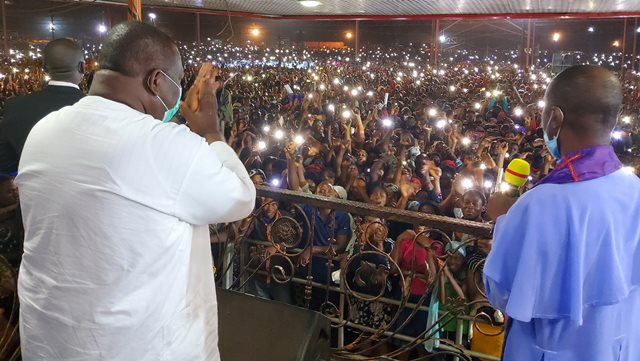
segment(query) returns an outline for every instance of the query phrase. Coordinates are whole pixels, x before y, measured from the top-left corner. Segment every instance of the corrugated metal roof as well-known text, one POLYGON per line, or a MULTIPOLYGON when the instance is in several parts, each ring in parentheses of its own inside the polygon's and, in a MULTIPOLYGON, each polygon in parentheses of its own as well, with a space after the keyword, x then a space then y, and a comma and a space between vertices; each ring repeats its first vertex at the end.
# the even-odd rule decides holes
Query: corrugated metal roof
MULTIPOLYGON (((640 0, 318 0, 321 4, 315 7, 305 7, 297 0, 143 0, 143 7, 173 7, 177 8, 225 11, 272 16, 294 17, 303 16, 315 17, 332 16, 353 16, 357 17, 380 16, 408 16, 471 14, 554 14, 599 13, 603 14, 620 13, 632 13, 640 11, 640 0)), ((109 2, 126 4, 127 0, 110 0, 109 2)))

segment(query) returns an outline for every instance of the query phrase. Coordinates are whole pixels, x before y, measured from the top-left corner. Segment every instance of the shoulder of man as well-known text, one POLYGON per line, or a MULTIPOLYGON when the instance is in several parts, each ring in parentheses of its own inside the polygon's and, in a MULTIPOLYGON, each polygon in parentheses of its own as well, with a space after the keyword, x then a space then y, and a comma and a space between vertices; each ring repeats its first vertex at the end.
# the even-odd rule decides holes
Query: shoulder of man
POLYGON ((526 206, 532 203, 538 203, 542 202, 546 203, 550 202, 557 203, 557 197, 563 198, 568 196, 566 190, 558 185, 554 184, 543 184, 532 189, 524 193, 513 206, 526 206))
POLYGON ((20 107, 23 104, 34 98, 33 93, 30 94, 22 95, 12 97, 6 100, 5 105, 5 114, 6 114, 14 110, 14 108, 20 107))

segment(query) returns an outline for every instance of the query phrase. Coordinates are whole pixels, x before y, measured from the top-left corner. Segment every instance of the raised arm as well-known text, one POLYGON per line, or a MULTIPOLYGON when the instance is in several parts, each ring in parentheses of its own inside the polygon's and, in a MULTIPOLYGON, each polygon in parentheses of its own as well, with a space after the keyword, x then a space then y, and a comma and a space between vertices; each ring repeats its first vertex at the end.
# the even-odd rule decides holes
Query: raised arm
POLYGON ((250 214, 254 206, 256 190, 244 166, 235 153, 226 143, 218 127, 217 108, 215 94, 216 86, 212 79, 203 82, 198 94, 198 105, 196 109, 192 109, 185 103, 181 103, 181 111, 187 120, 192 131, 202 137, 204 141, 195 137, 189 137, 188 144, 184 145, 193 149, 187 172, 183 176, 183 181, 176 198, 173 214, 189 223, 197 225, 235 221, 243 218, 250 214))

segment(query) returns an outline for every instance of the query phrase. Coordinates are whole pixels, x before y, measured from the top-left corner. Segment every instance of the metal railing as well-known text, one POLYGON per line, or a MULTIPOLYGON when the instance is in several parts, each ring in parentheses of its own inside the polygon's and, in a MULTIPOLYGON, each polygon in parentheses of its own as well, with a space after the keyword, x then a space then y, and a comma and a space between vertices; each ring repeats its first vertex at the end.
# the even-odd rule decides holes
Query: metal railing
MULTIPOLYGON (((313 308, 310 301, 320 293, 324 298, 317 309, 331 319, 335 345, 332 356, 333 360, 393 360, 403 354, 417 354, 415 360, 425 360, 438 354, 444 355, 453 360, 472 360, 472 357, 487 360, 500 360, 498 356, 473 351, 464 346, 465 322, 470 323, 469 331, 477 336, 500 337, 504 330, 501 324, 494 324, 494 319, 484 313, 472 317, 468 309, 490 306, 483 296, 469 301, 461 297, 447 300, 447 310, 434 312, 434 300, 446 300, 438 295, 444 289, 441 283, 448 282, 460 286, 448 271, 449 258, 457 249, 450 250, 436 258, 439 265, 433 269, 427 269, 428 291, 415 302, 409 302, 408 284, 422 276, 412 267, 403 269, 390 255, 374 247, 365 248, 359 253, 338 255, 332 247, 325 253, 313 256, 322 259, 327 271, 326 283, 319 283, 314 280, 311 261, 305 269, 295 261, 305 248, 314 248, 315 213, 310 218, 297 204, 307 204, 314 213, 318 209, 347 212, 352 215, 371 217, 429 227, 415 236, 413 243, 413 258, 419 247, 417 238, 432 233, 441 236, 439 241, 430 240, 443 246, 452 241, 446 233, 461 232, 471 237, 467 244, 478 238, 491 238, 492 225, 452 218, 394 209, 291 191, 258 186, 257 197, 269 200, 255 210, 250 218, 248 230, 235 237, 232 242, 223 242, 219 251, 217 278, 222 287, 248 292, 247 286, 256 280, 265 281, 303 291, 304 297, 298 299, 297 305, 313 308), (268 240, 249 239, 249 234, 267 203, 278 202, 290 205, 295 216, 280 218, 268 227, 268 240), (353 312, 353 305, 371 306, 381 312, 392 310, 387 320, 376 327, 366 322, 356 322, 353 312), (434 315, 418 332, 404 332, 408 325, 421 314, 419 323, 426 313, 434 315), (400 293, 396 298, 386 294, 385 287, 394 273, 398 277, 400 293), (455 336, 452 341, 439 336, 447 322, 455 324, 455 336), (380 273, 375 277, 363 276, 358 273, 370 275, 371 266, 380 273), (363 291, 377 285, 381 292, 363 291), (372 266, 371 258, 377 259, 372 266), (438 297, 430 297, 435 292, 438 297), (352 338, 347 339, 347 331, 352 338), (306 233, 307 240, 302 239, 306 233)), ((474 281, 482 268, 482 262, 469 271, 474 281)), ((484 296, 481 283, 476 281, 477 293, 484 296)), ((233 238, 231 231, 227 238, 233 238)))

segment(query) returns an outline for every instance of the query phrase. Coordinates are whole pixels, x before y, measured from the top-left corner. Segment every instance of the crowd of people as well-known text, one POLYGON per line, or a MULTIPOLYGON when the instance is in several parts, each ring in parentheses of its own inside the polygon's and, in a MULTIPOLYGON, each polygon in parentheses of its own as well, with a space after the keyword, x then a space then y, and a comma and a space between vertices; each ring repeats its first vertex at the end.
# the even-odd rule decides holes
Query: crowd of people
MULTIPOLYGON (((360 50, 357 56, 352 50, 271 49, 249 45, 240 47, 215 43, 208 45, 181 45, 184 66, 183 95, 194 83, 200 64, 211 61, 219 66, 218 115, 227 140, 247 169, 254 184, 367 203, 371 205, 456 218, 476 222, 492 222, 487 213, 487 198, 501 190, 501 175, 511 160, 522 159, 530 165, 531 173, 522 189, 523 193, 552 170, 557 160, 545 145, 541 123, 544 92, 553 75, 549 66, 526 70, 514 63, 513 51, 480 58, 476 53, 459 50, 444 55, 439 66, 426 65, 428 56, 423 47, 414 45, 393 50, 373 47, 360 50)), ((367 281, 383 279, 384 295, 391 298, 407 297, 409 303, 443 301, 448 297, 475 300, 482 298, 481 275, 477 271, 491 249, 491 240, 462 233, 442 234, 424 233, 424 228, 371 216, 360 217, 345 212, 302 205, 299 210, 260 196, 256 203, 257 218, 234 224, 236 235, 267 241, 271 224, 285 215, 311 220, 302 223, 302 252, 297 258, 296 272, 304 276, 310 266, 314 281, 325 284, 337 281, 330 274, 361 253, 376 249, 389 257, 360 256, 372 265, 384 265, 390 276, 376 270, 345 270, 353 279, 369 278, 353 286, 364 293, 372 293, 367 281), (441 280, 442 292, 432 292, 436 281, 434 270, 444 266, 449 278, 441 280), (437 260, 449 250, 450 255, 446 267, 437 260), (390 264, 389 259, 400 267, 396 270, 390 264), (326 262, 329 254, 335 262, 326 262)), ((628 72, 624 86, 625 100, 619 123, 611 135, 613 145, 628 172, 637 172, 640 152, 640 97, 637 74, 628 72)), ((27 52, 14 51, 0 63, 0 101, 2 108, 6 99, 40 89, 48 79, 42 67, 39 50, 32 46, 27 52)), ((404 334, 416 336, 424 332, 429 313, 421 311, 411 317, 403 311, 392 326, 393 308, 379 302, 356 302, 349 313, 351 319, 371 327, 394 327, 404 334)), ((299 296, 290 286, 257 277, 248 286, 256 295, 291 303, 299 296)), ((2 220, 8 220, 16 208, 18 196, 9 176, 0 179, 2 220)), ((100 67, 96 60, 100 47, 85 47, 85 68, 100 67)), ((320 310, 327 299, 324 293, 314 291, 310 306, 320 310)), ((89 71, 80 87, 87 90, 92 81, 89 71)), ((496 322, 501 322, 501 315, 481 309, 496 322)), ((269 256, 283 250, 266 247, 264 251, 269 256)), ((452 334, 456 329, 449 323, 444 329, 452 334)))
MULTIPOLYGON (((216 60, 231 66, 221 72, 222 89, 219 93, 219 118, 223 122, 229 145, 234 148, 256 184, 366 203, 373 205, 457 218, 477 222, 492 222, 486 210, 488 197, 501 190, 500 175, 510 161, 521 158, 531 166, 531 173, 521 191, 526 191, 553 169, 557 160, 545 146, 541 124, 544 92, 552 77, 550 68, 528 71, 498 57, 482 62, 462 50, 440 67, 423 66, 425 55, 418 51, 401 51, 389 54, 380 49, 364 50, 359 56, 339 50, 303 51, 297 58, 277 50, 250 48, 236 50, 245 62, 225 62, 226 52, 216 60)), ((423 228, 370 216, 362 217, 343 212, 302 206, 301 211, 261 196, 257 201, 258 217, 240 223, 236 234, 263 241, 269 240, 268 227, 281 217, 293 215, 303 225, 301 252, 295 273, 304 279, 310 264, 315 283, 339 285, 330 275, 359 253, 376 249, 389 257, 361 256, 372 269, 343 269, 354 290, 376 296, 382 285, 384 296, 427 305, 453 297, 470 301, 482 299, 482 264, 491 249, 491 240, 464 234, 422 234, 423 228), (441 280, 438 292, 433 292, 434 276, 429 270, 439 269, 437 256, 444 256, 446 247, 449 253, 446 269, 449 277, 441 280), (313 221, 313 248, 305 243, 313 221), (400 267, 395 273, 390 260, 400 267), (379 265, 387 271, 375 272, 379 265), (335 260, 327 264, 329 254, 335 260)), ((429 313, 394 308, 385 303, 355 300, 349 312, 350 319, 375 329, 383 326, 407 335, 424 335, 429 313), (401 312, 392 326, 395 312, 401 312)), ((621 158, 626 160, 626 172, 637 172, 638 140, 635 75, 626 83, 626 103, 611 139, 621 158)), ((249 283, 250 293, 285 302, 302 304, 302 289, 255 276, 249 283)), ((189 51, 182 55, 187 60, 186 85, 195 77, 198 62, 205 58, 189 51)), ((321 311, 328 301, 338 302, 319 288, 311 296, 311 307, 321 311)), ((503 316, 491 309, 476 308, 467 312, 483 313, 495 323, 501 323, 503 316)), ((455 321, 442 325, 448 337, 454 339, 455 321)), ((266 258, 286 249, 264 248, 266 258)))

